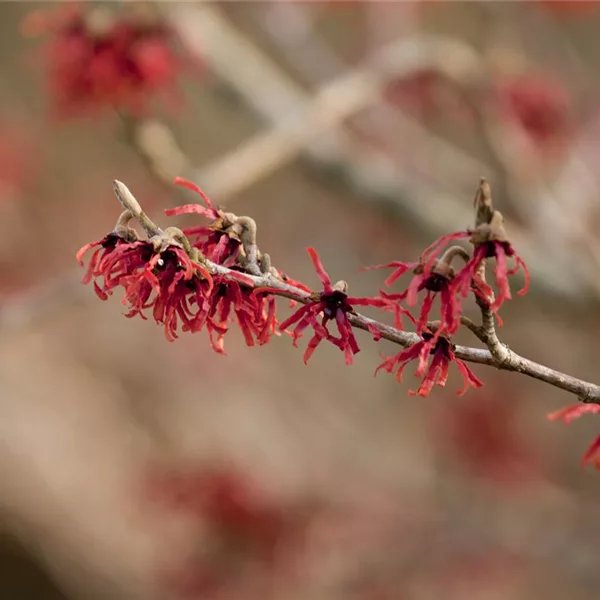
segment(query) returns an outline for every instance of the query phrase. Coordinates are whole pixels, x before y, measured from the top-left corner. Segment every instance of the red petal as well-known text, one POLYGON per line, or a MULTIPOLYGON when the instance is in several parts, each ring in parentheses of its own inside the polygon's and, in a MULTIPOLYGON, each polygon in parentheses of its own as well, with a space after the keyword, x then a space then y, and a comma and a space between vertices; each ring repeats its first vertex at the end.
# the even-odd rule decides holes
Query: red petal
POLYGON ((436 257, 445 245, 446 245, 451 241, 459 239, 463 239, 471 236, 471 233, 467 231, 462 231, 442 236, 429 245, 422 253, 420 262, 425 265, 425 272, 429 272, 436 257))
POLYGON ((201 205, 197 204, 189 204, 164 210, 165 216, 176 216, 184 214, 201 214, 209 218, 214 219, 215 215, 213 211, 201 205))
POLYGON ((190 181, 180 177, 176 177, 174 180, 175 184, 186 188, 200 195, 205 202, 207 207, 210 209, 213 209, 212 201, 210 199, 201 189, 199 186, 190 181))
POLYGON ((484 385, 482 381, 478 379, 472 371, 465 362, 459 359, 453 359, 459 370, 463 376, 464 384, 463 388, 457 392, 458 397, 462 395, 467 391, 469 386, 472 386, 474 388, 479 388, 484 385))
POLYGON ((592 443, 585 453, 582 459, 582 466, 592 463, 596 468, 600 469, 600 462, 597 456, 595 456, 600 450, 600 436, 598 436, 592 443))
POLYGON ((83 246, 77 251, 76 255, 76 259, 81 267, 84 263, 83 260, 83 256, 92 248, 98 246, 102 244, 104 239, 96 241, 90 243, 83 246))
POLYGON ((332 292, 333 290, 330 278, 325 270, 319 257, 315 249, 311 247, 307 249, 312 261, 316 272, 323 285, 324 291, 327 293, 332 292))
POLYGON ((587 413, 600 413, 600 405, 594 404, 578 403, 580 404, 570 405, 547 415, 547 418, 552 421, 561 420, 566 424, 568 424, 573 420, 587 413))
POLYGON ((435 296, 431 291, 427 290, 426 296, 423 300, 419 318, 417 324, 417 333, 421 334, 426 327, 429 314, 432 308, 435 296))
POLYGON ((289 326, 297 322, 309 311, 310 311, 313 305, 309 304, 308 305, 304 305, 298 309, 289 317, 281 323, 279 327, 281 331, 285 331, 289 326))

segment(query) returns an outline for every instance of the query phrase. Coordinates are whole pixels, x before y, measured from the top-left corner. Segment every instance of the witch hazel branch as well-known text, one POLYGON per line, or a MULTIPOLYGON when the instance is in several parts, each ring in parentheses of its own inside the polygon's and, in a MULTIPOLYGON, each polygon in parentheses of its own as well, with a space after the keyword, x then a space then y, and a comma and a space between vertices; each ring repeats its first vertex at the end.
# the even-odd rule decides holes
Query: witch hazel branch
MULTIPOLYGON (((181 229, 172 226, 162 229, 148 217, 130 190, 120 181, 114 181, 114 193, 124 209, 111 232, 78 250, 77 259, 82 267, 84 255, 92 253, 82 282, 92 283, 97 296, 104 301, 118 288, 124 289, 123 304, 127 306, 126 318, 150 318, 164 327, 167 340, 173 342, 183 333, 206 332, 213 351, 225 355, 225 338, 233 326, 240 328, 247 346, 263 346, 275 337, 290 336, 295 347, 305 336, 309 338, 303 356, 305 364, 323 342, 334 345, 343 353, 346 364, 351 365, 360 349, 353 329, 366 330, 375 342, 385 339, 403 347, 396 355, 384 356, 375 373, 386 371, 400 381, 408 364, 416 363, 415 375, 421 382, 411 395, 428 396, 435 386, 445 387, 451 365, 456 366, 464 381, 458 395, 484 384, 467 363, 481 364, 526 375, 576 395, 580 403, 548 416, 552 419, 563 419, 566 423, 586 412, 600 412, 600 386, 567 375, 520 356, 499 340, 496 327, 503 325, 498 311, 513 298, 509 279, 522 269, 526 285, 516 293, 523 296, 529 288, 529 274, 525 263, 510 243, 500 212, 494 209, 489 184, 482 178, 474 198, 475 227, 440 237, 424 250, 415 262, 392 262, 363 269, 394 269, 373 297, 351 297, 346 281, 332 282, 314 247, 307 250, 323 289, 316 291, 280 271, 257 245, 257 224, 250 216, 239 216, 214 205, 198 186, 179 177, 174 182, 197 193, 204 204, 191 204, 165 210, 166 216, 197 214, 206 221, 198 226, 181 229), (453 338, 461 327, 466 327, 486 348, 454 345, 453 338), (358 313, 356 307, 366 307, 393 314, 393 327, 358 313), (474 301, 480 309, 481 320, 479 324, 462 314, 467 301, 474 301), (276 301, 277 296, 289 299, 293 313, 280 321, 276 301), (402 291, 390 290, 403 278, 407 283, 402 291), (458 245, 458 241, 469 241, 471 249, 458 245), (137 221, 142 235, 131 225, 137 221), (415 331, 406 331, 405 324, 409 323, 415 331), (494 278, 487 280, 488 270, 494 278), (439 313, 433 308, 438 301, 439 313)), ((584 456, 584 462, 600 466, 600 435, 584 456)))

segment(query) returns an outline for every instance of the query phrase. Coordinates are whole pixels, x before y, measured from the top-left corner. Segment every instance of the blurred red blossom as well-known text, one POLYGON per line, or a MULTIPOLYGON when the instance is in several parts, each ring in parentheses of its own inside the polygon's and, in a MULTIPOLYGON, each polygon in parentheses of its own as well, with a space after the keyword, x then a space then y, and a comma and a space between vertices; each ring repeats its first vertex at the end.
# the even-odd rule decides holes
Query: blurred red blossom
POLYGON ((456 458, 460 466, 475 476, 502 484, 514 484, 535 480, 539 477, 539 459, 530 440, 525 437, 519 426, 520 420, 519 405, 510 394, 503 396, 496 394, 490 395, 466 396, 462 399, 450 403, 435 415, 434 427, 435 431, 434 440, 442 452, 456 458))
POLYGON ((28 186, 34 182, 38 175, 40 160, 36 145, 28 128, 16 126, 5 118, 1 121, 2 137, 0 144, 0 205, 22 194, 28 186))
POLYGON ((176 514, 185 515, 196 521, 205 535, 202 552, 188 560, 171 574, 168 583, 183 597, 202 597, 211 596, 225 590, 237 589, 242 582, 252 585, 264 586, 286 566, 288 557, 292 557, 302 546, 305 520, 308 516, 307 508, 288 506, 287 502, 270 496, 259 484, 245 473, 233 467, 208 466, 189 469, 152 469, 145 483, 146 492, 152 502, 176 514))
POLYGON ((402 110, 427 119, 440 117, 458 119, 462 122, 471 122, 472 120, 468 105, 455 83, 448 79, 446 75, 436 68, 432 67, 418 70, 412 74, 401 78, 394 79, 386 86, 384 94, 387 101, 402 110))
POLYGON ((503 79, 497 83, 497 99, 502 113, 508 118, 519 124, 535 143, 542 149, 547 145, 558 145, 566 139, 572 130, 572 110, 569 96, 562 83, 548 76, 527 74, 503 79))
POLYGON ((588 16, 593 14, 597 9, 600 3, 596 0, 537 0, 537 4, 546 10, 553 13, 557 16, 588 16))
POLYGON ((275 547, 282 533, 283 513, 281 508, 267 499, 254 481, 245 474, 232 469, 200 468, 193 470, 158 472, 151 477, 151 495, 160 503, 171 510, 206 519, 217 531, 241 537, 256 546, 259 554, 265 558, 273 558, 275 547))
POLYGON ((90 7, 83 3, 70 3, 57 9, 31 11, 21 27, 26 35, 47 35, 41 56, 46 72, 49 93, 57 116, 68 117, 92 113, 108 108, 127 111, 135 116, 147 114, 151 98, 162 98, 172 108, 181 102, 176 80, 186 64, 176 50, 175 36, 168 26, 157 17, 132 10, 122 11, 119 6, 107 5, 90 7))

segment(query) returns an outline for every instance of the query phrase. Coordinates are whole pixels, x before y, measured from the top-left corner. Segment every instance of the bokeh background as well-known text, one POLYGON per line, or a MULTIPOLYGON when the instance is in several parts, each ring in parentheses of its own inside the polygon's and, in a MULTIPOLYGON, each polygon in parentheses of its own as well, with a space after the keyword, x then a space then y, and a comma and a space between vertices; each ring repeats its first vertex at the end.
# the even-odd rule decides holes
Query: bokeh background
MULTIPOLYGON (((480 175, 490 179, 497 207, 506 215, 509 233, 532 270, 532 291, 503 309, 502 339, 523 355, 576 376, 597 381, 600 238, 600 85, 598 77, 600 12, 594 2, 322 2, 163 2, 149 8, 177 31, 176 47, 194 64, 180 78, 185 102, 175 110, 134 117, 108 109, 81 116, 55 116, 47 85, 46 34, 34 37, 22 22, 34 9, 53 10, 57 3, 1 2, 0 173, 0 503, 2 518, 0 597, 20 599, 89 598, 178 598, 183 593, 171 574, 186 563, 193 574, 204 570, 216 543, 202 518, 154 503, 143 487, 147 473, 242 472, 286 521, 282 545, 301 531, 302 549, 284 570, 253 560, 251 548, 234 557, 218 554, 228 584, 219 591, 200 589, 195 598, 358 599, 593 599, 600 585, 600 476, 580 467, 580 456, 598 432, 600 421, 592 416, 566 427, 547 421, 546 414, 575 400, 558 390, 521 376, 475 366, 486 386, 457 399, 457 377, 425 399, 406 394, 418 383, 408 368, 403 385, 384 373, 373 377, 381 352, 392 353, 392 346, 359 333, 361 352, 349 368, 336 348, 321 347, 304 367, 301 350, 282 337, 262 347, 247 348, 236 331, 228 334, 226 358, 212 352, 204 333, 166 342, 162 328, 149 321, 124 319, 119 295, 100 303, 73 258, 78 247, 111 231, 119 208, 110 188, 115 177, 128 184, 151 216, 163 223, 162 209, 183 201, 169 181, 181 174, 199 183, 219 204, 258 220, 260 245, 282 270, 314 287, 319 285, 304 249, 315 245, 333 279, 346 279, 354 296, 374 294, 384 274, 358 268, 392 260, 412 260, 437 235, 470 225, 472 200, 480 175)), ((116 16, 143 3, 84 3, 86 10, 108 10, 116 16)))

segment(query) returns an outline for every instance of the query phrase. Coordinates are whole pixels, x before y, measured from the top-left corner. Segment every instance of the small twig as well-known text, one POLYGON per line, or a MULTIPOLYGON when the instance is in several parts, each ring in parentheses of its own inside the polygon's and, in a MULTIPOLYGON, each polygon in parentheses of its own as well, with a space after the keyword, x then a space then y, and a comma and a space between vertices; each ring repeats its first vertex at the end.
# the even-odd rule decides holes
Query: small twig
POLYGON ((482 326, 477 324, 468 317, 464 316, 460 316, 460 323, 468 329, 481 341, 485 344, 486 340, 485 334, 482 326))
MULTIPOLYGON (((600 386, 568 375, 532 361, 508 350, 498 339, 495 333, 492 314, 491 331, 487 322, 482 327, 489 350, 475 348, 464 346, 456 346, 455 355, 460 359, 474 363, 487 365, 502 370, 517 372, 547 383, 577 396, 581 402, 600 404, 600 386), (498 345, 503 349, 498 352, 498 345)), ((417 343, 421 338, 415 333, 402 331, 357 313, 348 315, 348 319, 352 326, 371 333, 376 330, 382 338, 404 347, 417 343)), ((252 281, 254 288, 268 288, 273 294, 291 299, 304 304, 312 301, 312 294, 286 283, 269 273, 259 275, 245 274, 247 278, 252 281)), ((130 211, 145 229, 149 236, 162 235, 162 230, 147 217, 136 199, 124 184, 115 180, 114 185, 115 194, 125 209, 130 211)), ((213 273, 222 275, 228 280, 239 282, 239 273, 205 259, 203 264, 213 273)), ((477 329, 470 327, 474 333, 477 329)))
MULTIPOLYGON (((482 336, 480 338, 485 343, 493 357, 498 361, 503 364, 510 360, 510 349, 499 340, 495 327, 495 316, 490 307, 494 300, 493 290, 491 296, 485 299, 479 294, 475 292, 475 300, 480 309, 482 318, 481 329, 482 336)), ((494 211, 490 186, 485 178, 481 178, 474 200, 474 206, 476 214, 475 223, 476 228, 493 222, 501 213, 494 211)), ((486 284, 486 262, 485 258, 478 266, 476 275, 479 280, 486 284)))
POLYGON ((476 301, 481 310, 482 319, 481 330, 482 335, 480 338, 487 346, 490 352, 498 362, 503 364, 510 361, 511 353, 508 347, 499 340, 495 327, 495 318, 494 314, 490 309, 489 304, 477 296, 476 301))

